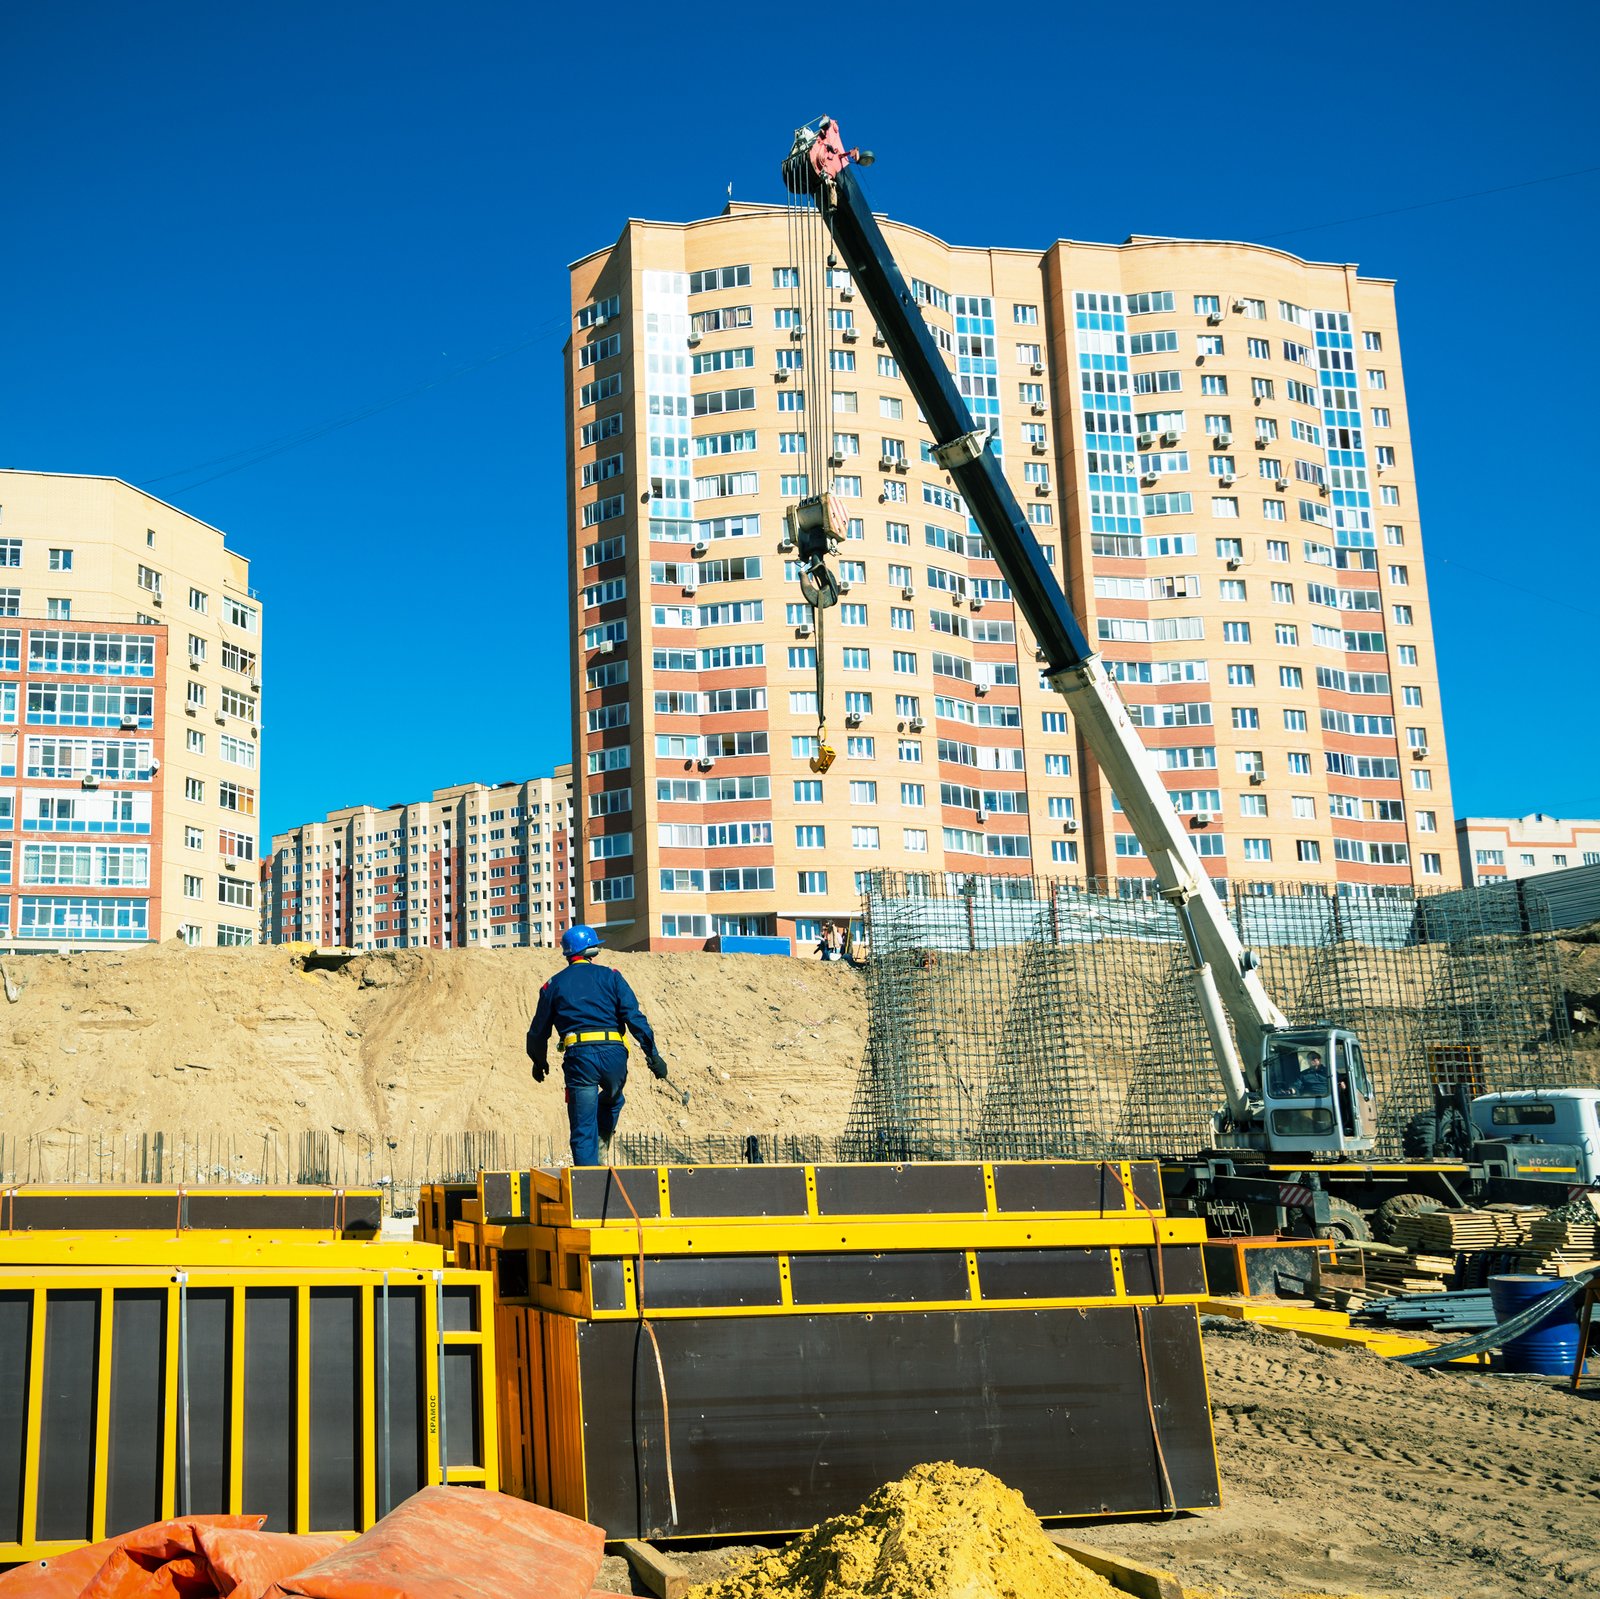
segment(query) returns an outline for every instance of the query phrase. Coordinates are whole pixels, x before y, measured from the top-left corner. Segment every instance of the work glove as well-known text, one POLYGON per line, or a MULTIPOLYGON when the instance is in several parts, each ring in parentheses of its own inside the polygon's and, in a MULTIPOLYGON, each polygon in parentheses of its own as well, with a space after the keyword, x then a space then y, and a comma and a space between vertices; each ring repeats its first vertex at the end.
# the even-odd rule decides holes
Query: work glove
POLYGON ((648 1063, 651 1070, 655 1077, 664 1080, 668 1078, 669 1071, 668 1064, 658 1050, 650 1055, 648 1063))
POLYGON ((541 1083, 548 1077, 550 1068, 547 1060, 535 1060, 532 1065, 532 1078, 537 1083, 541 1083))

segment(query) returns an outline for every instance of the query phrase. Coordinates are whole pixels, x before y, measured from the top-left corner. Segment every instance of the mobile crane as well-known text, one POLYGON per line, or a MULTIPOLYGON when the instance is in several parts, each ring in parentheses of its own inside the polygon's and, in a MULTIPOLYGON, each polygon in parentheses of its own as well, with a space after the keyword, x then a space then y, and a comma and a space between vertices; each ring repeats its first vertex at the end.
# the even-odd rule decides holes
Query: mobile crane
MULTIPOLYGON (((898 364, 936 441, 931 455, 960 491, 1039 646, 1050 682, 1070 706, 1083 739, 1106 774, 1152 865, 1160 893, 1177 913, 1191 964, 1190 974, 1212 1054, 1220 1071, 1226 1104, 1214 1117, 1213 1142, 1217 1153, 1334 1163, 1373 1149, 1378 1122, 1373 1089, 1355 1033, 1325 1022, 1293 1026, 1263 988, 1254 954, 1237 937, 1104 662, 1088 643, 988 443, 953 380, 865 199, 854 168, 871 163, 871 154, 844 147, 836 122, 826 117, 798 131, 782 172, 790 193, 814 198, 834 246, 898 364)), ((798 547, 804 592, 814 605, 830 605, 838 587, 824 563, 836 539, 837 509, 819 494, 790 509, 787 523, 798 547)))

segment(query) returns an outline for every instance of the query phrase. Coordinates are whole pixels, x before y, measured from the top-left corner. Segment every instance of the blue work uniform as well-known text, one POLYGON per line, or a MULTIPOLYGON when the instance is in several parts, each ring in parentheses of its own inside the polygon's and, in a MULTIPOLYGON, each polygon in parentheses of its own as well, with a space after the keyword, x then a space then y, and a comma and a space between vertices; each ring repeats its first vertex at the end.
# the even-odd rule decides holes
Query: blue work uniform
POLYGON ((547 1043, 553 1031, 562 1050, 572 1156, 574 1165, 598 1165, 600 1143, 611 1141, 623 1104, 628 1061, 624 1032, 631 1032, 648 1059, 656 1054, 655 1036, 628 983, 614 968, 597 966, 591 959, 577 959, 543 985, 527 1037, 527 1053, 536 1068, 547 1067, 547 1043))

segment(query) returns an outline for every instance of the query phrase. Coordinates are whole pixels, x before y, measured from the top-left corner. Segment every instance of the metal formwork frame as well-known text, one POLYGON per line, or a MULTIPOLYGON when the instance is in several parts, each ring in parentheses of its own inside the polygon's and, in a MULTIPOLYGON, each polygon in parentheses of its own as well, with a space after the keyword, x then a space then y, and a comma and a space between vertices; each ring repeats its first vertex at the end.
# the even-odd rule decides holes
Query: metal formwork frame
POLYGON ((21 1372, 20 1429, 0 1438, 0 1483, 18 1488, 16 1525, 0 1525, 0 1562, 42 1559, 125 1530, 107 1512, 118 1434, 112 1408, 119 1344, 117 1311, 125 1296, 160 1305, 158 1353, 145 1352, 145 1371, 159 1373, 158 1436, 125 1440, 155 1465, 145 1493, 153 1521, 201 1508, 236 1514, 260 1512, 246 1486, 261 1381, 246 1370, 254 1318, 269 1300, 287 1309, 291 1338, 269 1350, 287 1371, 292 1451, 283 1463, 292 1484, 281 1532, 359 1532, 393 1506, 383 1480, 395 1446, 387 1427, 394 1345, 386 1335, 391 1296, 415 1292, 414 1372, 418 1397, 418 1467, 422 1482, 497 1488, 499 1480, 492 1285, 485 1275, 447 1269, 272 1268, 221 1263, 164 1268, 137 1263, 93 1268, 0 1265, 0 1306, 13 1311, 0 1355, 21 1355, 0 1371, 0 1384, 12 1385, 21 1372), (316 1296, 327 1289, 354 1299, 347 1356, 358 1377, 351 1407, 354 1476, 346 1479, 355 1525, 326 1525, 313 1504, 313 1309, 316 1296), (198 1294, 225 1308, 226 1337, 207 1353, 223 1357, 220 1501, 197 1507, 191 1469, 189 1358, 198 1341, 190 1326, 191 1296, 198 1294), (92 1366, 92 1396, 85 1394, 88 1435, 78 1441, 80 1473, 53 1476, 46 1415, 63 1383, 92 1366), (68 1303, 94 1309, 74 1372, 49 1378, 53 1312, 68 1303), (446 1364, 454 1351, 471 1351, 470 1414, 450 1420, 446 1364), (447 1427, 473 1439, 469 1462, 454 1460, 447 1427), (70 1536, 55 1536, 54 1524, 77 1513, 80 1492, 84 1518, 70 1536), (16 1340, 16 1310, 26 1308, 25 1348, 16 1340))

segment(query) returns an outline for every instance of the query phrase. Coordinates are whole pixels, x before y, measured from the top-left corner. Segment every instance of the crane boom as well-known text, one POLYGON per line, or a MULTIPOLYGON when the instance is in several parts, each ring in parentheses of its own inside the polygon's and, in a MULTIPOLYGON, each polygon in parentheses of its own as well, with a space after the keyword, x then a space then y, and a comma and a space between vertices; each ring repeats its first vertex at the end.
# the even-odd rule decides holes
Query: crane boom
MULTIPOLYGON (((1153 867, 1160 892, 1178 912, 1192 963, 1192 976, 1211 1048, 1223 1081, 1229 1118, 1241 1141, 1262 1142, 1263 1097, 1262 1066, 1277 1034, 1290 1030, 1288 1020, 1265 991, 1253 957, 1238 937, 1103 660, 1091 647, 1048 563, 983 431, 978 430, 873 216, 853 168, 872 159, 845 148, 831 118, 799 131, 783 172, 790 191, 814 195, 841 259, 896 360, 936 441, 932 456, 955 482, 1048 662, 1049 681, 1071 706, 1081 736, 1107 777, 1153 867)), ((1341 1150, 1362 1147, 1359 1135, 1340 1139, 1341 1150)))

